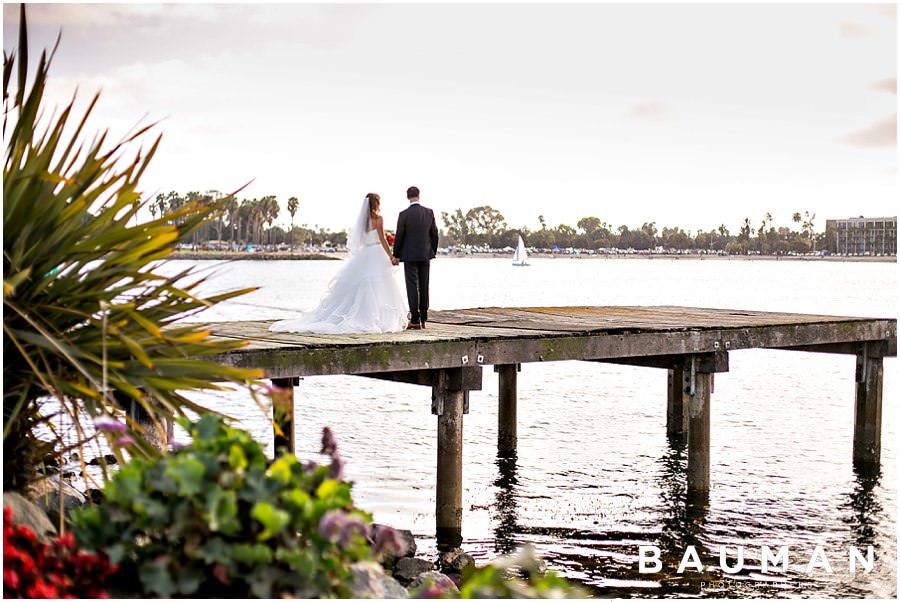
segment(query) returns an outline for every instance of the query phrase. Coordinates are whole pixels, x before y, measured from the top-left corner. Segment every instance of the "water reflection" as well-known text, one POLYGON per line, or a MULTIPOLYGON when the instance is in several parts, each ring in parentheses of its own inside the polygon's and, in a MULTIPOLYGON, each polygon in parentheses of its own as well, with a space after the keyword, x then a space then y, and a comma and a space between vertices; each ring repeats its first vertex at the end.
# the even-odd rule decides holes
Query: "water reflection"
POLYGON ((853 491, 849 493, 849 505, 851 516, 848 520, 852 530, 856 545, 862 548, 875 542, 877 533, 877 527, 880 522, 883 508, 874 491, 879 485, 882 474, 879 467, 864 467, 854 466, 855 481, 853 491))
POLYGON ((703 542, 709 504, 708 492, 689 492, 687 488, 687 445, 685 437, 669 436, 668 446, 659 460, 660 470, 658 484, 660 491, 660 506, 662 513, 662 526, 657 545, 660 549, 660 555, 664 568, 660 574, 665 585, 694 594, 700 593, 700 582, 709 578, 690 569, 678 576, 676 572, 688 546, 693 546, 704 565, 709 564, 706 560, 710 556, 703 542))
POLYGON ((506 452, 502 455, 497 455, 496 464, 498 471, 498 475, 493 484, 496 488, 495 499, 493 506, 495 514, 494 543, 496 551, 501 554, 512 553, 518 545, 516 535, 520 529, 518 522, 518 485, 517 456, 515 452, 506 452))

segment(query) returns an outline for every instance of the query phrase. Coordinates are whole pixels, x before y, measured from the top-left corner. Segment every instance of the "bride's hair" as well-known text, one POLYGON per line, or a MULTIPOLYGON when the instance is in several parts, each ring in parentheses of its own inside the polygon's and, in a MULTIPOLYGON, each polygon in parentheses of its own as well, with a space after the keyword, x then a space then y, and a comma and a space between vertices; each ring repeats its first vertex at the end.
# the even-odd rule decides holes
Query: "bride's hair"
POLYGON ((377 212, 380 207, 380 196, 376 193, 367 193, 366 197, 369 203, 369 211, 370 217, 374 218, 377 214, 377 212))

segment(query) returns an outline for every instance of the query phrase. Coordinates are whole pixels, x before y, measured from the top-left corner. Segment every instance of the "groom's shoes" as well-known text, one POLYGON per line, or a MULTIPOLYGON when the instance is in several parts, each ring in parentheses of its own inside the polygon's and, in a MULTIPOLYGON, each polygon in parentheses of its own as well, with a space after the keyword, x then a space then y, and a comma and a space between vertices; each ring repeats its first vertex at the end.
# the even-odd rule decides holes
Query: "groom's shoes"
POLYGON ((425 327, 424 326, 423 324, 410 322, 407 327, 407 330, 419 330, 425 327))

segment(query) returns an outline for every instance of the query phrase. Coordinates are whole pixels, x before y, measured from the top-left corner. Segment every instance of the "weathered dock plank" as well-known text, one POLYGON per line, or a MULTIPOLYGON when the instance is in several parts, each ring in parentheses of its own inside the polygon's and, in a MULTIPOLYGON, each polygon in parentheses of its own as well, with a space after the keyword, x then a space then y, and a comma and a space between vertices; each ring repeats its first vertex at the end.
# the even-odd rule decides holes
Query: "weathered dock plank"
MULTIPOLYGON (((823 351, 842 352, 835 346, 870 341, 887 341, 887 355, 896 355, 896 320, 735 310, 671 307, 559 307, 551 308, 482 308, 434 312, 426 330, 379 334, 329 335, 274 333, 268 330, 271 321, 228 322, 208 325, 215 336, 248 340, 249 346, 215 358, 228 365, 265 369, 270 378, 460 367, 469 364, 495 365, 564 360, 589 360, 714 352, 721 349, 775 348, 816 350, 821 345, 823 351)), ((853 349, 843 348, 843 352, 853 353, 853 349)))
POLYGON ((494 365, 499 372, 498 449, 502 455, 516 453, 517 372, 522 364, 566 360, 597 361, 668 369, 666 433, 671 437, 687 437, 688 450, 687 484, 689 494, 705 495, 710 487, 710 410, 715 373, 729 371, 728 353, 746 348, 853 354, 857 359, 853 462, 858 469, 877 469, 880 459, 883 357, 896 356, 896 319, 855 317, 670 306, 577 307, 485 308, 433 311, 427 329, 383 334, 298 334, 269 332, 270 321, 261 320, 208 324, 214 336, 248 341, 245 347, 212 358, 227 365, 262 369, 275 384, 292 389, 281 394, 275 408, 276 446, 293 450, 293 384, 302 376, 352 374, 432 387, 432 411, 437 417, 436 531, 439 544, 456 545, 461 541, 463 416, 468 410, 468 391, 482 389, 482 365, 494 365))

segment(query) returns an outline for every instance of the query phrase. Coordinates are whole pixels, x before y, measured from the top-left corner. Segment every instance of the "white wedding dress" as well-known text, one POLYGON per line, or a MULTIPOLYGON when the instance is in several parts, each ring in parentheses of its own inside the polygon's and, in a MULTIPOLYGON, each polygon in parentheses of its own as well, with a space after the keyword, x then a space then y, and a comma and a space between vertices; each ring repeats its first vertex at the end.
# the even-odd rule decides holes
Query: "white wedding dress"
POLYGON ((324 296, 316 308, 303 314, 300 318, 279 321, 270 326, 271 331, 280 332, 336 334, 345 333, 380 333, 403 331, 407 324, 407 314, 406 301, 393 275, 394 267, 381 245, 377 230, 372 229, 357 237, 353 245, 353 231, 348 242, 352 255, 332 280, 324 296))

